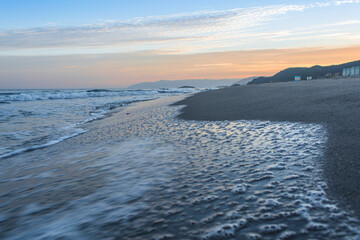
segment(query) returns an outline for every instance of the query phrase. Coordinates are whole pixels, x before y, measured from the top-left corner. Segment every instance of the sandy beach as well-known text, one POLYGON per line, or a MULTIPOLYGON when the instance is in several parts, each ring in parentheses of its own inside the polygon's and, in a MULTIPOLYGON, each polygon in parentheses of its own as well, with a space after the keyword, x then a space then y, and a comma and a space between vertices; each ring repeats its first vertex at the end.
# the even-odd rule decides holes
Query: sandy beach
MULTIPOLYGON (((326 126, 316 123, 281 122, 240 120, 232 121, 190 121, 177 118, 183 106, 169 106, 191 95, 182 95, 135 103, 126 107, 116 109, 103 118, 81 124, 83 133, 55 144, 10 156, 0 160, 0 238, 9 239, 161 239, 204 239, 358 239, 360 228, 352 213, 340 207, 337 201, 326 193, 328 187, 323 176, 322 164, 327 138, 326 126)), ((230 88, 219 91, 237 91, 242 88, 230 88)), ((213 91, 197 95, 191 98, 219 92, 213 91)))
POLYGON ((197 94, 175 104, 178 105, 186 105, 179 116, 183 119, 216 121, 223 120, 266 120, 278 122, 292 122, 315 123, 323 124, 326 128, 328 135, 328 140, 326 146, 324 166, 324 174, 327 180, 332 195, 354 211, 359 218, 360 214, 360 145, 359 141, 360 135, 360 114, 359 110, 360 104, 360 79, 325 79, 309 81, 265 84, 259 85, 230 87, 218 90, 210 91, 197 94))

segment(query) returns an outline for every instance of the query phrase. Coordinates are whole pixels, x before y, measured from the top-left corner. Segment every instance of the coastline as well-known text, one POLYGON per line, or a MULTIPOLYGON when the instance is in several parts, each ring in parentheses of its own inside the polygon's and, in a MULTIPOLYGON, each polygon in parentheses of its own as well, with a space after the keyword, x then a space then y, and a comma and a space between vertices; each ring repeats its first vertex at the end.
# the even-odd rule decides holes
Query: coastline
POLYGON ((188 121, 176 118, 181 107, 169 107, 186 96, 174 96, 133 104, 104 118, 86 123, 82 126, 87 132, 45 148, 19 154, 0 161, 1 200, 5 203, 0 208, 1 212, 0 237, 13 239, 24 238, 30 239, 49 238, 87 238, 102 239, 106 238, 147 239, 165 238, 178 239, 228 239, 230 235, 237 239, 262 238, 272 239, 294 237, 301 239, 319 238, 324 239, 340 239, 345 236, 356 240, 360 231, 352 213, 338 208, 338 203, 326 194, 327 185, 324 181, 321 165, 326 138, 326 130, 322 125, 284 122, 254 121, 188 121), (61 226, 53 233, 54 226, 61 226))
POLYGON ((330 189, 330 194, 336 198, 347 207, 348 205, 355 213, 360 218, 360 145, 359 141, 360 131, 358 127, 360 120, 360 114, 358 110, 360 106, 360 79, 330 79, 296 82, 276 83, 256 85, 236 86, 217 90, 198 93, 174 104, 175 105, 186 105, 181 111, 180 118, 187 120, 221 121, 228 120, 257 120, 283 122, 324 123, 328 132, 328 140, 325 152, 324 173, 330 189))

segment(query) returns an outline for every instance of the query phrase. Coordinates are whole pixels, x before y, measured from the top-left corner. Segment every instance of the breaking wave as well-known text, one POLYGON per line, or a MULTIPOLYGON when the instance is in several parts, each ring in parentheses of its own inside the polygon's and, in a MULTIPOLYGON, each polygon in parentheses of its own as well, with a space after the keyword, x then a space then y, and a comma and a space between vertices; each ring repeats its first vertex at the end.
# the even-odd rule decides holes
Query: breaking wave
POLYGON ((105 89, 78 90, 34 90, 18 91, 20 90, 12 91, 8 91, 0 92, 0 103, 5 103, 17 101, 34 101, 45 100, 68 99, 96 98, 103 97, 115 97, 117 96, 122 97, 127 96, 150 95, 158 95, 189 93, 193 93, 199 90, 189 88, 181 89, 173 88, 175 89, 144 90, 127 90, 105 89))

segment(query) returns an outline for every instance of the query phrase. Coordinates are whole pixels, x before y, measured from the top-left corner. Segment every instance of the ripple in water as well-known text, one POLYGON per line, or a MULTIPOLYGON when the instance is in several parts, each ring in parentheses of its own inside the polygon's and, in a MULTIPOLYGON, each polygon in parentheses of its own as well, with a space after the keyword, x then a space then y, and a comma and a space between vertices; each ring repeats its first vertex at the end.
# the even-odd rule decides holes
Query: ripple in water
POLYGON ((259 121, 211 122, 184 121, 176 119, 177 109, 165 106, 169 103, 162 99, 162 104, 154 105, 148 103, 138 107, 128 108, 126 118, 121 113, 111 118, 102 120, 104 124, 95 131, 90 131, 79 137, 94 143, 75 151, 72 156, 56 155, 52 160, 32 162, 24 172, 36 172, 32 168, 44 169, 42 173, 19 176, 20 169, 13 175, 9 166, 1 171, 1 202, 0 227, 3 237, 10 239, 52 239, 56 238, 75 239, 270 239, 359 239, 358 221, 342 210, 326 194, 327 187, 322 176, 320 165, 327 134, 321 125, 308 124, 263 122, 259 121), (44 193, 39 201, 29 196, 56 189, 60 191, 55 199, 44 193), (108 140, 109 144, 100 147, 95 143, 99 135, 108 140), (80 186, 76 191, 70 192, 75 181, 80 186), (65 192, 69 195, 66 201, 61 199, 65 192), (82 195, 81 189, 89 187, 82 195), (47 168, 40 168, 42 163, 47 168), (76 169, 71 174, 69 169, 76 169))

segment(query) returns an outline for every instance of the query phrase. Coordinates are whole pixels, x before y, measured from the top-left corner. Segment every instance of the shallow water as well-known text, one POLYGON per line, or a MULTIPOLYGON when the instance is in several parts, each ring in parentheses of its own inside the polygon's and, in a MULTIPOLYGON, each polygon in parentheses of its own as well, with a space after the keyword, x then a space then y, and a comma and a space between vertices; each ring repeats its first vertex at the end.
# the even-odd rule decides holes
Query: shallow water
POLYGON ((208 122, 186 121, 176 119, 179 107, 167 107, 180 97, 142 103, 128 108, 108 118, 84 124, 85 133, 47 148, 4 159, 0 163, 0 237, 11 239, 226 239, 360 239, 359 222, 341 208, 325 194, 327 187, 322 176, 321 163, 326 140, 326 131, 322 125, 291 123, 278 123, 258 121, 208 122))
POLYGON ((85 132, 81 127, 84 123, 106 117, 116 109, 130 104, 136 102, 187 93, 193 93, 201 90, 196 89, 176 88, 178 89, 140 90, 104 89, 96 89, 88 90, 84 89, 44 90, 0 90, 0 159, 27 151, 46 147, 83 133, 85 132))

